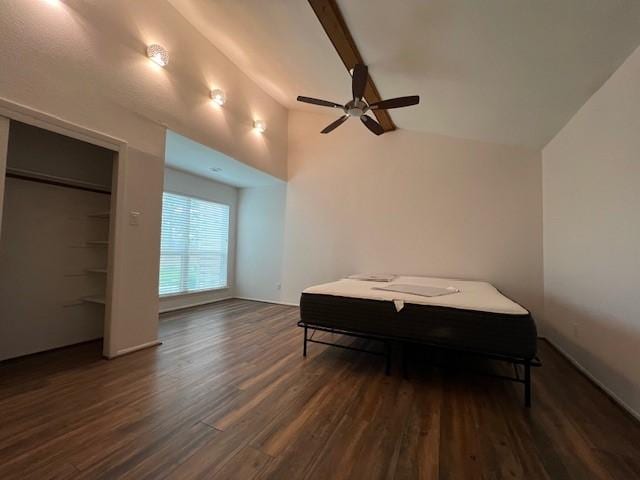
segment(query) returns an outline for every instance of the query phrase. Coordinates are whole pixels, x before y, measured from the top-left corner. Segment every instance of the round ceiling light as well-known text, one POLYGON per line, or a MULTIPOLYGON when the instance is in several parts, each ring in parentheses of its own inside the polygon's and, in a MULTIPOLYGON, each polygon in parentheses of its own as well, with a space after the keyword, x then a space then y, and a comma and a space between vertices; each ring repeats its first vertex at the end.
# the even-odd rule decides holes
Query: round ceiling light
POLYGON ((257 132, 262 133, 266 131, 266 125, 265 121, 261 120, 254 120, 253 125, 254 128, 257 132))
POLYGON ((146 52, 149 59, 161 67, 165 67, 169 62, 169 55, 167 50, 163 47, 157 44, 153 44, 148 46, 146 52))
POLYGON ((226 101, 226 95, 224 91, 220 89, 215 89, 210 91, 210 97, 213 101, 215 103, 220 106, 224 105, 226 101))

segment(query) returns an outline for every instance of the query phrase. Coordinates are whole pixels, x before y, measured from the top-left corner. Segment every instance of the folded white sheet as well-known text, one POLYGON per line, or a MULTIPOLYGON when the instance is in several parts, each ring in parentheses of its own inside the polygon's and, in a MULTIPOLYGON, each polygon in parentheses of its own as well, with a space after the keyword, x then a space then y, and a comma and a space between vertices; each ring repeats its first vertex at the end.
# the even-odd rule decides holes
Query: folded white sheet
POLYGON ((460 290, 452 286, 446 287, 447 288, 427 285, 390 283, 387 285, 379 287, 372 287, 377 290, 381 290, 401 293, 405 293, 427 297, 433 297, 459 293, 460 290))
POLYGON ((528 314, 527 310, 515 302, 502 295, 497 289, 487 282, 467 281, 426 277, 397 276, 394 283, 445 288, 452 287, 459 290, 457 294, 431 297, 405 293, 381 290, 373 282, 350 279, 344 279, 307 288, 304 293, 329 295, 394 302, 399 312, 405 303, 424 305, 433 305, 477 311, 518 315, 528 314))

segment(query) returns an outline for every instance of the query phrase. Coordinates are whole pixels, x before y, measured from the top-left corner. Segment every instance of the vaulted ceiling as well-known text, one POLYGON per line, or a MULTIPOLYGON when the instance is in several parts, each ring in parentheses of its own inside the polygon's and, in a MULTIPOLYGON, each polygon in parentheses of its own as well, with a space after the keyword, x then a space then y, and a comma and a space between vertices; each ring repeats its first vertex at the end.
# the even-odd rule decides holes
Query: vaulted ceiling
MULTIPOLYGON (((384 0, 338 0, 339 7, 383 98, 412 94, 421 95, 421 105, 390 112, 397 127, 484 141, 542 148, 640 43, 640 0, 403 0, 399 2, 384 0)), ((295 109, 322 111, 321 107, 306 106, 295 101, 297 95, 306 95, 344 103, 350 96, 350 78, 309 4, 303 0, 169 0, 193 25, 247 74, 283 105, 295 109)))

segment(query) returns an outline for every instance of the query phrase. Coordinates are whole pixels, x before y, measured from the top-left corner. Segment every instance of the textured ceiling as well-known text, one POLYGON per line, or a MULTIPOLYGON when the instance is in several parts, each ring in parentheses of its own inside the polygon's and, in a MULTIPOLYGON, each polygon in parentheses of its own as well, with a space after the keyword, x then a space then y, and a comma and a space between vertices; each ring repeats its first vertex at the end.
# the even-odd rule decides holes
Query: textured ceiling
MULTIPOLYGON (((384 0, 338 0, 340 8, 383 98, 412 94, 422 95, 420 106, 391 111, 395 123, 402 128, 491 142, 522 145, 537 148, 544 146, 640 43, 640 0, 404 0, 400 2, 384 0)), ((344 103, 350 95, 349 77, 308 3, 301 0, 169 0, 194 26, 274 98, 289 108, 316 111, 322 108, 305 106, 295 101, 297 95, 315 96, 344 103)))

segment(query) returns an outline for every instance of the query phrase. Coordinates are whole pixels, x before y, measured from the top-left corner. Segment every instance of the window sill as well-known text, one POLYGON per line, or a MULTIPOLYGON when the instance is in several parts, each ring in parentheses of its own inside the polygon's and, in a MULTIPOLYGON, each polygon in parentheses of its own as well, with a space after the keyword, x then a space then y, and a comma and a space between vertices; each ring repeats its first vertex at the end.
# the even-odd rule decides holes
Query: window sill
POLYGON ((159 296, 160 299, 167 299, 177 297, 184 297, 201 294, 209 293, 218 292, 231 289, 229 285, 225 286, 211 289, 207 289, 195 291, 183 292, 160 295, 159 296))

